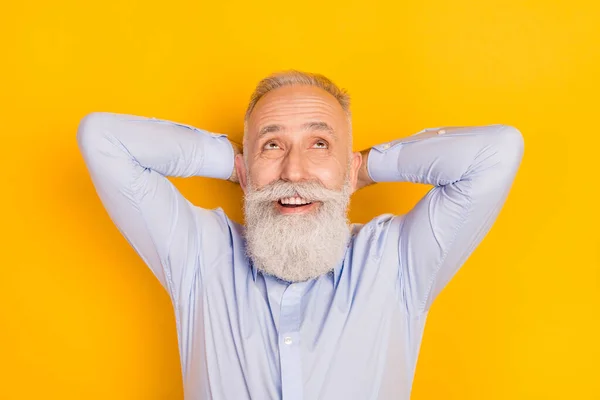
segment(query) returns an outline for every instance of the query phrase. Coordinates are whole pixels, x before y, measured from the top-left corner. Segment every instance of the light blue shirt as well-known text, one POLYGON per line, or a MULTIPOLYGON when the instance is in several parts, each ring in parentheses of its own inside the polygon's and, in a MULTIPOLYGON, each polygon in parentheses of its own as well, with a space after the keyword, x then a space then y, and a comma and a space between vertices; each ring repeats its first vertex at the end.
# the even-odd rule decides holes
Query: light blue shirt
POLYGON ((373 147, 368 156, 368 172, 374 181, 407 181, 435 185, 406 215, 383 214, 364 224, 352 224, 352 237, 343 260, 330 273, 309 281, 291 284, 257 271, 246 255, 242 226, 228 218, 220 207, 213 210, 199 208, 184 198, 166 176, 200 176, 227 179, 233 171, 233 149, 226 136, 170 121, 116 113, 90 113, 81 120, 76 138, 97 192, 113 222, 167 290, 174 306, 185 396, 187 400, 213 399, 220 400, 358 400, 381 399, 408 400, 426 319, 433 301, 490 229, 504 203, 522 159, 524 144, 521 133, 513 127, 500 124, 476 127, 443 127, 427 129, 407 137, 373 147))

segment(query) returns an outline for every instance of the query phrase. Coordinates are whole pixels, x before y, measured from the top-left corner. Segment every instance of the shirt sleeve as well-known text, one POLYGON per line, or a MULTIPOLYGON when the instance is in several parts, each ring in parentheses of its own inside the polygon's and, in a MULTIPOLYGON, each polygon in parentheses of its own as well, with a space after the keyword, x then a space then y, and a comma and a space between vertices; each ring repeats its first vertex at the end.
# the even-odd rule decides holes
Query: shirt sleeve
POLYGON ((524 140, 519 130, 511 126, 497 124, 477 127, 448 127, 426 129, 415 134, 392 142, 374 146, 369 153, 367 169, 373 181, 404 181, 435 185, 406 215, 393 217, 392 224, 396 224, 399 234, 398 252, 400 297, 409 312, 420 314, 428 311, 433 301, 459 269, 490 229, 506 199, 522 159, 524 148, 524 140))
POLYGON ((77 142, 99 198, 117 228, 149 267, 168 292, 176 306, 182 282, 196 272, 189 269, 200 268, 198 261, 203 232, 208 230, 212 235, 218 235, 224 224, 216 210, 206 210, 196 207, 187 200, 166 177, 178 177, 201 176, 228 179, 233 170, 233 148, 226 135, 213 133, 175 122, 124 114, 96 112, 87 115, 80 121, 77 133, 77 142))

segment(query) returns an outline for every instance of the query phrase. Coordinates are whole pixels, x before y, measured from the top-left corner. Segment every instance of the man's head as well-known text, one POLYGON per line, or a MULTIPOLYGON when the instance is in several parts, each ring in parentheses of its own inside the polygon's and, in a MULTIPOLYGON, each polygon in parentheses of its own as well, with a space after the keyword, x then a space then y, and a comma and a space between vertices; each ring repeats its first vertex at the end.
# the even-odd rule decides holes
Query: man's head
POLYGON ((322 75, 290 71, 271 75, 260 82, 252 96, 245 117, 243 155, 236 156, 235 165, 238 178, 245 193, 245 207, 247 250, 256 267, 265 272, 289 281, 302 281, 316 277, 334 268, 343 258, 349 236, 347 209, 350 195, 355 189, 361 161, 360 153, 352 153, 351 117, 348 94, 322 75))

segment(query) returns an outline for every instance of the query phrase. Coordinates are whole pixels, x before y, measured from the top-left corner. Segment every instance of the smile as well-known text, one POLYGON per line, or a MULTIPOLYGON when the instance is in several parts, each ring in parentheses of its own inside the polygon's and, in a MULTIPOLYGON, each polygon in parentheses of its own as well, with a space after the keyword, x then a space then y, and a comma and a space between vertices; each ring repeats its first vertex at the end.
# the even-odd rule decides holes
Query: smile
POLYGON ((294 207, 307 205, 313 203, 309 201, 300 197, 286 197, 288 198, 283 198, 279 200, 279 204, 280 204, 285 207, 294 207))
POLYGON ((297 196, 292 197, 288 197, 280 199, 276 202, 277 208, 281 214, 293 214, 309 212, 310 210, 314 208, 317 203, 308 200, 297 196))

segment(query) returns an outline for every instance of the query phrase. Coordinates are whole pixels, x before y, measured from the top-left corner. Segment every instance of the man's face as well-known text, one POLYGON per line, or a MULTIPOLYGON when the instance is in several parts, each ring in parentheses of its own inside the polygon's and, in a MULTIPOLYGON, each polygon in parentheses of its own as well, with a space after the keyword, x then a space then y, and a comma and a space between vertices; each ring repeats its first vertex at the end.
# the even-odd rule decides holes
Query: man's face
MULTIPOLYGON (((310 86, 288 86, 271 91, 261 98, 250 115, 244 152, 247 158, 247 166, 240 155, 236 161, 237 172, 244 192, 249 179, 257 189, 278 180, 289 182, 317 181, 327 189, 341 190, 346 178, 350 179, 351 191, 355 190, 358 170, 361 161, 359 152, 352 154, 350 146, 351 140, 347 115, 334 97, 322 89, 310 86)), ((292 213, 306 213, 319 206, 318 202, 294 208, 279 204, 278 211, 283 214, 292 213)))
POLYGON ((241 155, 236 156, 236 171, 245 194, 246 244, 247 250, 256 267, 262 271, 288 281, 302 281, 317 277, 331 270, 342 260, 349 238, 349 230, 346 213, 350 195, 355 188, 361 158, 360 153, 351 153, 349 124, 345 113, 335 98, 322 89, 306 86, 293 86, 276 89, 261 98, 250 116, 244 152, 247 158, 246 163, 241 155))

